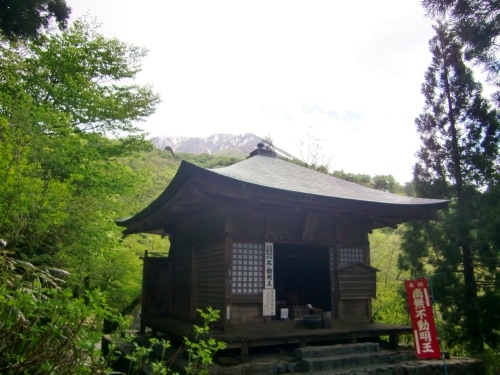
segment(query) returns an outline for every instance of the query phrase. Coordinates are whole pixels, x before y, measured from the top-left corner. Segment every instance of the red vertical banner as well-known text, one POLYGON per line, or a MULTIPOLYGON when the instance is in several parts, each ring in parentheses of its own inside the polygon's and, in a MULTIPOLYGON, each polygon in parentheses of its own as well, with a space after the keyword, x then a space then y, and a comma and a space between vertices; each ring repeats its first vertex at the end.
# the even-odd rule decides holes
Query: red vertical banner
POLYGON ((414 336, 415 349, 418 358, 441 358, 441 354, 439 346, 437 331, 433 313, 428 284, 426 278, 421 278, 414 280, 405 280, 405 285, 414 336))

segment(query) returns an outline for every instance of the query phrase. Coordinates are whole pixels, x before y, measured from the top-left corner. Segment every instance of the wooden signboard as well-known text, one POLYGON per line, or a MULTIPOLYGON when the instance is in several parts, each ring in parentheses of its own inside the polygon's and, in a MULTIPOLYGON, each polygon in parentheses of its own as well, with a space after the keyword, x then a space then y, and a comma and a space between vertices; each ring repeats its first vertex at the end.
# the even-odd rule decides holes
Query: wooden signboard
POLYGON ((339 289, 341 299, 361 299, 376 298, 376 275, 377 269, 361 262, 357 262, 339 268, 338 271, 339 289))
POLYGON ((274 264, 273 247, 273 243, 265 243, 265 253, 264 266, 265 284, 265 288, 268 289, 273 289, 274 287, 274 264))
POLYGON ((264 289, 263 292, 263 316, 272 316, 276 315, 276 304, 275 289, 264 289))

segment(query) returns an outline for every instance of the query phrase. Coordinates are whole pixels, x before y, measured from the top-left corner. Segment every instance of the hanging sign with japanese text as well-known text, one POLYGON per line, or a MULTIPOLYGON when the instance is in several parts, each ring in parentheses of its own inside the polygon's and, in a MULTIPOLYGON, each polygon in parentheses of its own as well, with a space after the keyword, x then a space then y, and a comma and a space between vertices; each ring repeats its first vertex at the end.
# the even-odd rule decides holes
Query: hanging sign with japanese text
POLYGON ((265 285, 265 289, 273 289, 274 287, 274 270, 273 243, 265 243, 265 252, 264 267, 265 285))
POLYGON ((408 301, 410 314, 414 336, 415 349, 418 358, 441 358, 441 355, 436 327, 427 280, 424 278, 413 280, 407 280, 404 282, 408 301))

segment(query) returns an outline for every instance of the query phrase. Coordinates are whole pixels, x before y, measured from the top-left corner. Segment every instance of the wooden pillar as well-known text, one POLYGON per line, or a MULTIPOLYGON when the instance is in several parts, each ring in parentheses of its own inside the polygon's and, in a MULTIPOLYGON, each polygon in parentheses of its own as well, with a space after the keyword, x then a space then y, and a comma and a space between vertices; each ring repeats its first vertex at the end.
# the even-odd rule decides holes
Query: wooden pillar
POLYGON ((197 318, 196 301, 197 287, 196 289, 197 280, 196 253, 195 246, 193 243, 190 247, 190 259, 191 277, 190 300, 190 317, 192 320, 197 318))
POLYGON ((306 346, 306 338, 300 338, 299 341, 298 347, 301 348, 307 347, 306 346))
POLYGON ((144 254, 143 263, 142 287, 141 296, 141 301, 140 324, 140 334, 145 334, 146 327, 144 323, 143 319, 147 314, 147 279, 148 271, 147 273, 148 263, 148 250, 145 250, 144 254))
POLYGON ((398 347, 399 337, 399 335, 398 334, 394 334, 389 336, 389 344, 391 349, 394 349, 398 347))
POLYGON ((244 360, 247 358, 248 358, 249 352, 249 346, 248 342, 244 341, 246 342, 242 342, 240 352, 241 359, 244 360))

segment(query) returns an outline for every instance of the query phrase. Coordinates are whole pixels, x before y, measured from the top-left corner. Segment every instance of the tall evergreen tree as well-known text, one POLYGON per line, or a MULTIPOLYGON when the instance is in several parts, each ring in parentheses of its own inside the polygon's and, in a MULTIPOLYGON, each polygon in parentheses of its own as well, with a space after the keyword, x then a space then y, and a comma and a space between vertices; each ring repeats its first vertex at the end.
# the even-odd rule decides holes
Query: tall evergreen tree
POLYGON ((0 32, 10 39, 21 38, 34 38, 40 35, 41 30, 49 28, 52 21, 56 21, 60 29, 65 29, 71 10, 68 6, 65 0, 0 0, 0 32))
POLYGON ((496 111, 490 109, 490 104, 481 96, 482 86, 474 80, 472 70, 466 66, 463 59, 462 46, 444 23, 438 23, 435 27, 436 35, 430 40, 430 49, 433 55, 433 60, 425 75, 422 91, 426 99, 423 113, 415 120, 422 144, 417 156, 419 160, 414 169, 414 182, 417 196, 451 199, 450 209, 442 213, 441 220, 431 223, 415 223, 409 226, 404 236, 403 247, 405 253, 400 264, 416 273, 434 272, 437 282, 436 299, 440 304, 446 329, 445 336, 450 343, 464 342, 471 353, 482 351, 485 340, 490 346, 497 346, 496 335, 490 336, 491 329, 478 318, 485 294, 483 290, 478 290, 478 279, 484 280, 488 271, 478 271, 475 262, 479 255, 478 246, 484 242, 480 235, 483 224, 482 205, 485 189, 495 175, 499 152, 500 125, 496 111))
MULTIPOLYGON (((496 0, 487 1, 483 0, 422 0, 422 5, 430 16, 436 19, 440 19, 444 17, 448 20, 453 31, 464 45, 465 55, 466 59, 478 63, 488 72, 490 81, 494 83, 496 86, 500 86, 500 57, 499 53, 500 31, 500 24, 498 21, 500 17, 500 2, 496 0)), ((500 94, 498 91, 494 96, 497 106, 500 105, 500 94)))

